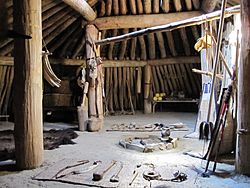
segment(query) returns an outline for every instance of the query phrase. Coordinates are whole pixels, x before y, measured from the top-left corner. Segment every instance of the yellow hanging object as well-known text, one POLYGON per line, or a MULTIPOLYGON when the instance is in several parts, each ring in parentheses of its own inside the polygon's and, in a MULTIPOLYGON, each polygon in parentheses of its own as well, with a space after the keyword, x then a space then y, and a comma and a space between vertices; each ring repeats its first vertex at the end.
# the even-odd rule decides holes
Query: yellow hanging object
POLYGON ((202 50, 202 49, 211 48, 212 46, 212 36, 208 34, 206 34, 206 35, 200 38, 199 38, 194 47, 197 52, 198 50, 198 52, 202 50))

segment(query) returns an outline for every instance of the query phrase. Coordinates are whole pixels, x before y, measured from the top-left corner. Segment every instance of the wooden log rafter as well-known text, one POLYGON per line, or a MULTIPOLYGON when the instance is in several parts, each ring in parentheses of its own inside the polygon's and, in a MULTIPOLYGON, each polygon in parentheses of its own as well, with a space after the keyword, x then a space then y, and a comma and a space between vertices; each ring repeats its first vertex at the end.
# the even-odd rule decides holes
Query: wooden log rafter
POLYGON ((73 48, 72 44, 72 40, 70 39, 74 39, 78 37, 77 36, 80 32, 82 28, 78 25, 80 24, 78 22, 72 29, 68 29, 64 34, 65 35, 62 35, 58 36, 56 40, 54 41, 52 45, 50 45, 49 50, 50 52, 54 52, 59 46, 63 45, 63 48, 62 50, 63 52, 66 47, 65 53, 67 49, 67 46, 68 48, 71 44, 71 48, 73 48))
POLYGON ((67 7, 64 9, 63 9, 57 13, 53 15, 49 18, 47 20, 43 21, 43 30, 47 29, 48 28, 57 24, 59 24, 57 23, 62 21, 60 20, 65 20, 67 17, 67 19, 75 15, 76 13, 72 11, 72 10, 67 7))
POLYGON ((120 12, 122 15, 126 15, 127 11, 127 0, 119 0, 120 5, 119 3, 120 6, 119 9, 120 7, 120 12))
POLYGON ((147 58, 146 44, 145 43, 144 36, 139 36, 138 38, 140 46, 140 50, 141 54, 140 57, 142 60, 146 60, 147 58))
POLYGON ((136 1, 134 0, 129 0, 130 9, 132 14, 136 14, 137 13, 136 8, 136 1))
MULTIPOLYGON (((125 57, 124 58, 127 46, 127 40, 125 40, 121 42, 119 55, 118 59, 121 60, 123 60, 125 57)), ((129 32, 129 30, 127 29, 123 29, 123 34, 125 34, 129 32)))
POLYGON ((215 8, 218 1, 219 0, 203 0, 202 3, 201 7, 203 11, 205 11, 207 13, 212 12, 215 8))
POLYGON ((187 36, 185 28, 181 28, 180 30, 179 28, 180 35, 183 43, 184 51, 186 56, 190 56, 191 54, 190 45, 189 47, 189 42, 187 41, 189 41, 187 36))
MULTIPOLYGON (((143 28, 162 25, 165 24, 171 24, 171 23, 183 20, 183 18, 191 18, 199 16, 203 15, 202 14, 202 12, 198 11, 191 11, 187 12, 182 12, 163 14, 153 14, 133 15, 129 15, 111 16, 98 18, 94 21, 92 23, 100 30, 116 29, 127 28, 143 28)), ((106 9, 106 13, 107 15, 107 11, 106 9)))
POLYGON ((176 12, 178 12, 182 11, 182 7, 181 0, 173 0, 174 5, 176 12))
POLYGON ((67 7, 67 5, 62 2, 61 3, 56 5, 57 6, 52 6, 54 7, 42 13, 42 21, 44 21, 49 18, 53 15, 60 11, 61 10, 67 7))
POLYGON ((195 10, 199 10, 200 8, 200 0, 192 0, 193 5, 195 9, 195 10))
POLYGON ((84 33, 82 33, 82 37, 81 37, 79 42, 75 49, 74 50, 73 55, 72 53, 72 58, 75 59, 77 57, 81 50, 82 52, 85 45, 86 40, 85 39, 84 33))
POLYGON ((119 15, 119 0, 113 0, 113 9, 114 15, 119 15))
POLYGON ((63 2, 64 2, 78 12, 88 21, 93 21, 97 17, 96 14, 89 4, 84 0, 63 0, 63 2))
MULTIPOLYGON (((163 59, 147 60, 120 60, 103 60, 103 66, 106 67, 143 67, 148 64, 154 66, 152 65, 159 66, 165 65, 184 64, 199 64, 200 62, 200 57, 198 56, 194 56, 184 57, 180 56, 180 57, 167 58, 163 59)), ((60 59, 50 58, 50 63, 54 65, 76 66, 81 66, 86 67, 86 65, 82 60, 74 59, 60 59)), ((13 66, 14 62, 13 57, 0 56, 0 66, 13 66)))
POLYGON ((44 12, 52 8, 53 7, 54 7, 61 3, 61 0, 50 0, 48 1, 42 1, 44 2, 42 6, 42 11, 44 12))
MULTIPOLYGON (((111 60, 113 59, 113 51, 114 43, 110 43, 109 45, 108 52, 108 59, 111 60)), ((118 34, 118 30, 116 29, 114 30, 112 30, 112 36, 116 36, 118 34)))
POLYGON ((149 58, 151 59, 155 59, 156 57, 156 53, 155 40, 154 33, 149 33, 147 36, 148 46, 148 50, 149 58))
POLYGON ((143 3, 144 13, 146 14, 150 14, 152 11, 152 6, 151 8, 152 4, 152 0, 144 0, 143 3))
MULTIPOLYGON (((63 44, 63 48, 62 48, 59 56, 61 57, 65 57, 66 56, 67 58, 67 53, 65 53, 69 50, 67 49, 70 48, 71 40, 67 40, 67 41, 66 43, 66 39, 63 44)), ((74 27, 76 28, 69 30, 69 33, 67 37, 68 39, 71 35, 75 35, 74 32, 77 28, 77 26, 74 27)), ((75 33, 77 33, 76 31, 75 33)))
POLYGON ((169 3, 170 0, 162 0, 161 9, 162 7, 163 12, 168 13, 170 10, 170 3, 169 5, 170 1, 169 3))
POLYGON ((192 10, 192 0, 185 0, 186 7, 188 11, 192 10))
POLYGON ((166 58, 166 51, 164 43, 163 33, 159 32, 157 32, 156 35, 157 41, 159 46, 160 52, 161 59, 162 58, 166 58))
POLYGON ((138 15, 139 14, 143 14, 143 7, 142 0, 136 0, 137 4, 138 15))
MULTIPOLYGON (((107 0, 106 3, 105 7, 106 11, 105 11, 107 16, 110 16, 112 11, 112 0, 107 0)), ((95 23, 95 25, 96 25, 96 24, 95 23)))
MULTIPOLYGON (((167 31, 181 28, 190 26, 197 25, 204 23, 204 22, 214 20, 219 19, 220 13, 222 12, 218 11, 216 11, 211 13, 200 16, 195 17, 179 21, 168 24, 163 25, 159 26, 151 27, 134 32, 129 33, 124 35, 116 36, 118 37, 109 38, 97 41, 95 43, 99 45, 103 45, 112 42, 116 42, 140 36, 145 34, 157 32, 162 31, 167 31)), ((240 6, 233 6, 235 7, 227 8, 225 11, 225 17, 228 17, 234 14, 236 14, 240 13, 240 6)))
MULTIPOLYGON (((136 48, 137 42, 137 38, 132 38, 134 39, 131 39, 130 54, 130 58, 131 60, 135 60, 136 54, 136 48)), ((133 29, 133 31, 136 31, 136 29, 133 29)))
POLYGON ((62 24, 53 31, 54 32, 44 38, 46 44, 48 45, 52 40, 56 38, 56 36, 60 35, 62 32, 63 31, 67 28, 78 19, 73 17, 72 18, 68 20, 64 23, 62 24))

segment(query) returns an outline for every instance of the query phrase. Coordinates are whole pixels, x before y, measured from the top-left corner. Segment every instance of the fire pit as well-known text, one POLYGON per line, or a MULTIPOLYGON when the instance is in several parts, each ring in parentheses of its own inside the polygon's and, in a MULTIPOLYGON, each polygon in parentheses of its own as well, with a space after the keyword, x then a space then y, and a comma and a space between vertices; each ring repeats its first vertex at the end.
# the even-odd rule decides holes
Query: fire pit
POLYGON ((156 135, 152 135, 136 136, 130 136, 123 139, 119 141, 119 144, 125 148, 142 152, 151 152, 159 150, 167 150, 172 149, 177 147, 177 138, 171 138, 170 136, 170 132, 168 135, 167 131, 164 130, 160 133, 162 133, 162 136, 160 137, 156 135))

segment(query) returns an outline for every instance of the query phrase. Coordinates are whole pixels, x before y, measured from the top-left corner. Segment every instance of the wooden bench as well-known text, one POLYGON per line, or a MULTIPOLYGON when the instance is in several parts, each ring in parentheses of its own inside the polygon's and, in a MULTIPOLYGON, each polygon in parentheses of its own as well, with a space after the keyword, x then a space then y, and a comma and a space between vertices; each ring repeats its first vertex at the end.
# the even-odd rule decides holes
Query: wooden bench
POLYGON ((157 104, 162 103, 194 103, 198 104, 199 103, 199 99, 167 99, 169 100, 154 101, 152 101, 152 111, 153 115, 155 112, 155 108, 157 104))

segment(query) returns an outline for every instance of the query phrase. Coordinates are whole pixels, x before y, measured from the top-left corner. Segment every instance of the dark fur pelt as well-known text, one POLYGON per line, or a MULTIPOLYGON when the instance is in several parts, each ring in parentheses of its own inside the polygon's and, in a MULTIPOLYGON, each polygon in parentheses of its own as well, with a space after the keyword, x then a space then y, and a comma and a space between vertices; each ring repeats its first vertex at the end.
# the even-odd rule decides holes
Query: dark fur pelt
MULTIPOLYGON (((78 135, 72 129, 58 130, 50 129, 52 130, 46 131, 45 130, 43 135, 44 141, 44 149, 47 150, 51 150, 57 148, 61 145, 71 144, 75 144, 76 143, 71 140, 77 138, 78 135)), ((3 130, 5 131, 0 131, 0 161, 11 159, 15 159, 15 150, 14 139, 13 130, 3 130)))

